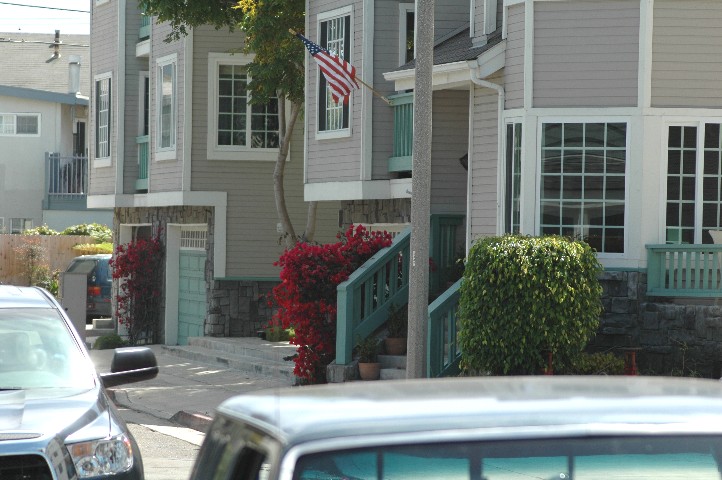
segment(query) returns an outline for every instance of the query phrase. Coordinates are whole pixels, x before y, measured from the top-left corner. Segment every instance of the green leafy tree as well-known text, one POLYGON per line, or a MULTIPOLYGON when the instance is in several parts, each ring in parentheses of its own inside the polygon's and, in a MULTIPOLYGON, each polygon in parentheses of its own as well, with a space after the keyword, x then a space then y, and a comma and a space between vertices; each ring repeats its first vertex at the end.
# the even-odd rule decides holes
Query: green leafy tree
POLYGON ((477 241, 469 251, 460 292, 459 342, 462 352, 462 368, 472 373, 489 373, 497 375, 539 373, 545 366, 547 353, 552 353, 555 365, 572 365, 597 330, 602 309, 601 299, 602 289, 597 278, 602 268, 589 244, 556 236, 532 237, 507 235, 502 237, 490 237, 477 241))
POLYGON ((170 40, 182 38, 192 28, 203 25, 211 25, 219 29, 239 30, 243 32, 245 40, 240 49, 246 53, 254 53, 254 59, 248 66, 248 73, 251 79, 248 86, 251 93, 250 104, 266 105, 272 97, 279 97, 279 151, 273 175, 274 197, 279 220, 282 225, 287 247, 291 247, 299 240, 312 241, 315 234, 316 213, 317 203, 310 201, 305 232, 301 235, 297 235, 287 210, 284 187, 284 172, 291 137, 302 108, 304 97, 304 46, 289 30, 303 31, 304 25, 304 2, 297 0, 251 0, 229 1, 188 0, 181 2, 174 0, 139 0, 140 8, 161 22, 169 22, 172 28, 170 40), (290 112, 286 108, 284 98, 290 105, 290 112))

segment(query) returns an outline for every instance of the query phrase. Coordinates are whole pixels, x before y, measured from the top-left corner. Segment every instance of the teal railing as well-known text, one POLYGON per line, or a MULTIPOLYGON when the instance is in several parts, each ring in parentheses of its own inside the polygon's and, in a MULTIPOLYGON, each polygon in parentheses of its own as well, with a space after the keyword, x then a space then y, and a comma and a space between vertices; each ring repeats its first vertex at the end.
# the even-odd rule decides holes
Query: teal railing
POLYGON ((429 277, 430 283, 429 288, 432 295, 438 294, 459 278, 461 266, 457 262, 460 256, 463 256, 463 249, 457 247, 457 230, 464 222, 464 215, 440 214, 435 214, 431 216, 430 229, 430 255, 434 262, 434 268, 429 277))
POLYGON ((457 323, 461 278, 429 305, 428 342, 427 365, 427 377, 433 377, 448 376, 458 374, 461 354, 458 343, 457 334, 457 323))
POLYGON ((413 126, 413 93, 404 93, 389 97, 394 113, 393 155, 389 158, 388 167, 389 172, 410 172, 412 168, 413 126))
POLYGON ((138 148, 138 175, 135 184, 136 190, 141 191, 148 189, 148 178, 149 156, 149 135, 135 137, 138 148))
POLYGON ((666 244, 662 245, 647 245, 647 295, 652 296, 699 297, 722 297, 722 245, 714 244, 666 244))
POLYGON ((344 282, 337 287, 337 326, 336 365, 346 365, 351 363, 353 346, 360 339, 365 339, 387 320, 388 309, 391 304, 404 304, 408 302, 410 233, 410 228, 395 236, 391 246, 381 250, 369 259, 344 282))
POLYGON ((143 14, 141 16, 141 22, 139 32, 139 39, 143 40, 150 37, 152 16, 143 14))

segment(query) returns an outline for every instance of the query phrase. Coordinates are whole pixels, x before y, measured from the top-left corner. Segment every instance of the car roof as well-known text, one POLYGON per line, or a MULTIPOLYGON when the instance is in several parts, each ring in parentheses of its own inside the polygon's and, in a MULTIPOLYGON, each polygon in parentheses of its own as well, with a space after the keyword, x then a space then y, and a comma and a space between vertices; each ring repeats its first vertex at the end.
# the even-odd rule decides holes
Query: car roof
POLYGON ((714 380, 634 376, 538 376, 534 377, 486 377, 364 382, 279 389, 242 395, 225 401, 217 410, 221 415, 244 420, 277 437, 289 447, 305 442, 353 437, 436 432, 463 431, 473 435, 495 430, 498 439, 515 432, 510 438, 518 438, 519 432, 557 432, 573 436, 619 432, 655 432, 722 433, 722 383, 714 380))
POLYGON ((73 258, 72 261, 81 260, 91 260, 110 259, 112 256, 112 254, 94 254, 90 255, 84 255, 78 256, 73 258))
POLYGON ((52 306, 52 303, 45 292, 41 289, 36 287, 31 287, 4 285, 0 285, 0 308, 46 308, 52 306))

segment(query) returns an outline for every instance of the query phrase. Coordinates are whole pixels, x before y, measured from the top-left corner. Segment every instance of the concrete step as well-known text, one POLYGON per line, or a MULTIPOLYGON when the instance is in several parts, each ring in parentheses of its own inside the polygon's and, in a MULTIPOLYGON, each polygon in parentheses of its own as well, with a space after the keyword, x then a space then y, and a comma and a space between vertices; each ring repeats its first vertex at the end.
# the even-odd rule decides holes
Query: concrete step
POLYGON ((269 342, 253 337, 233 338, 195 337, 189 339, 189 345, 183 346, 162 346, 163 350, 170 354, 183 358, 233 369, 248 373, 287 381, 289 386, 297 384, 297 378, 293 375, 294 361, 283 359, 295 355, 296 347, 288 344, 288 342, 269 342))
POLYGON ((406 355, 379 355, 378 359, 381 364, 380 378, 381 380, 400 379, 406 379, 406 355))

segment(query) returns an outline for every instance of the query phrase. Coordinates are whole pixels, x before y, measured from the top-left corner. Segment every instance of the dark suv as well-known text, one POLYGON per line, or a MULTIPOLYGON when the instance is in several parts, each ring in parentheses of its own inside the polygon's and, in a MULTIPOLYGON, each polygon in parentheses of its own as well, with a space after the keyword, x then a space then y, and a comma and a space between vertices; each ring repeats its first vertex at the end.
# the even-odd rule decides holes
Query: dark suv
POLYGON ((159 372, 153 351, 146 347, 116 348, 111 365, 111 373, 98 375, 84 345, 62 307, 47 291, 36 287, 0 286, 0 478, 67 479, 143 479, 143 467, 137 443, 104 391, 106 387, 153 378, 159 372))
POLYGON ((98 254, 94 255, 85 255, 74 258, 66 269, 66 273, 85 273, 87 276, 87 301, 86 314, 88 319, 97 318, 107 318, 111 316, 111 297, 112 275, 109 264, 111 258, 111 254, 98 254))

